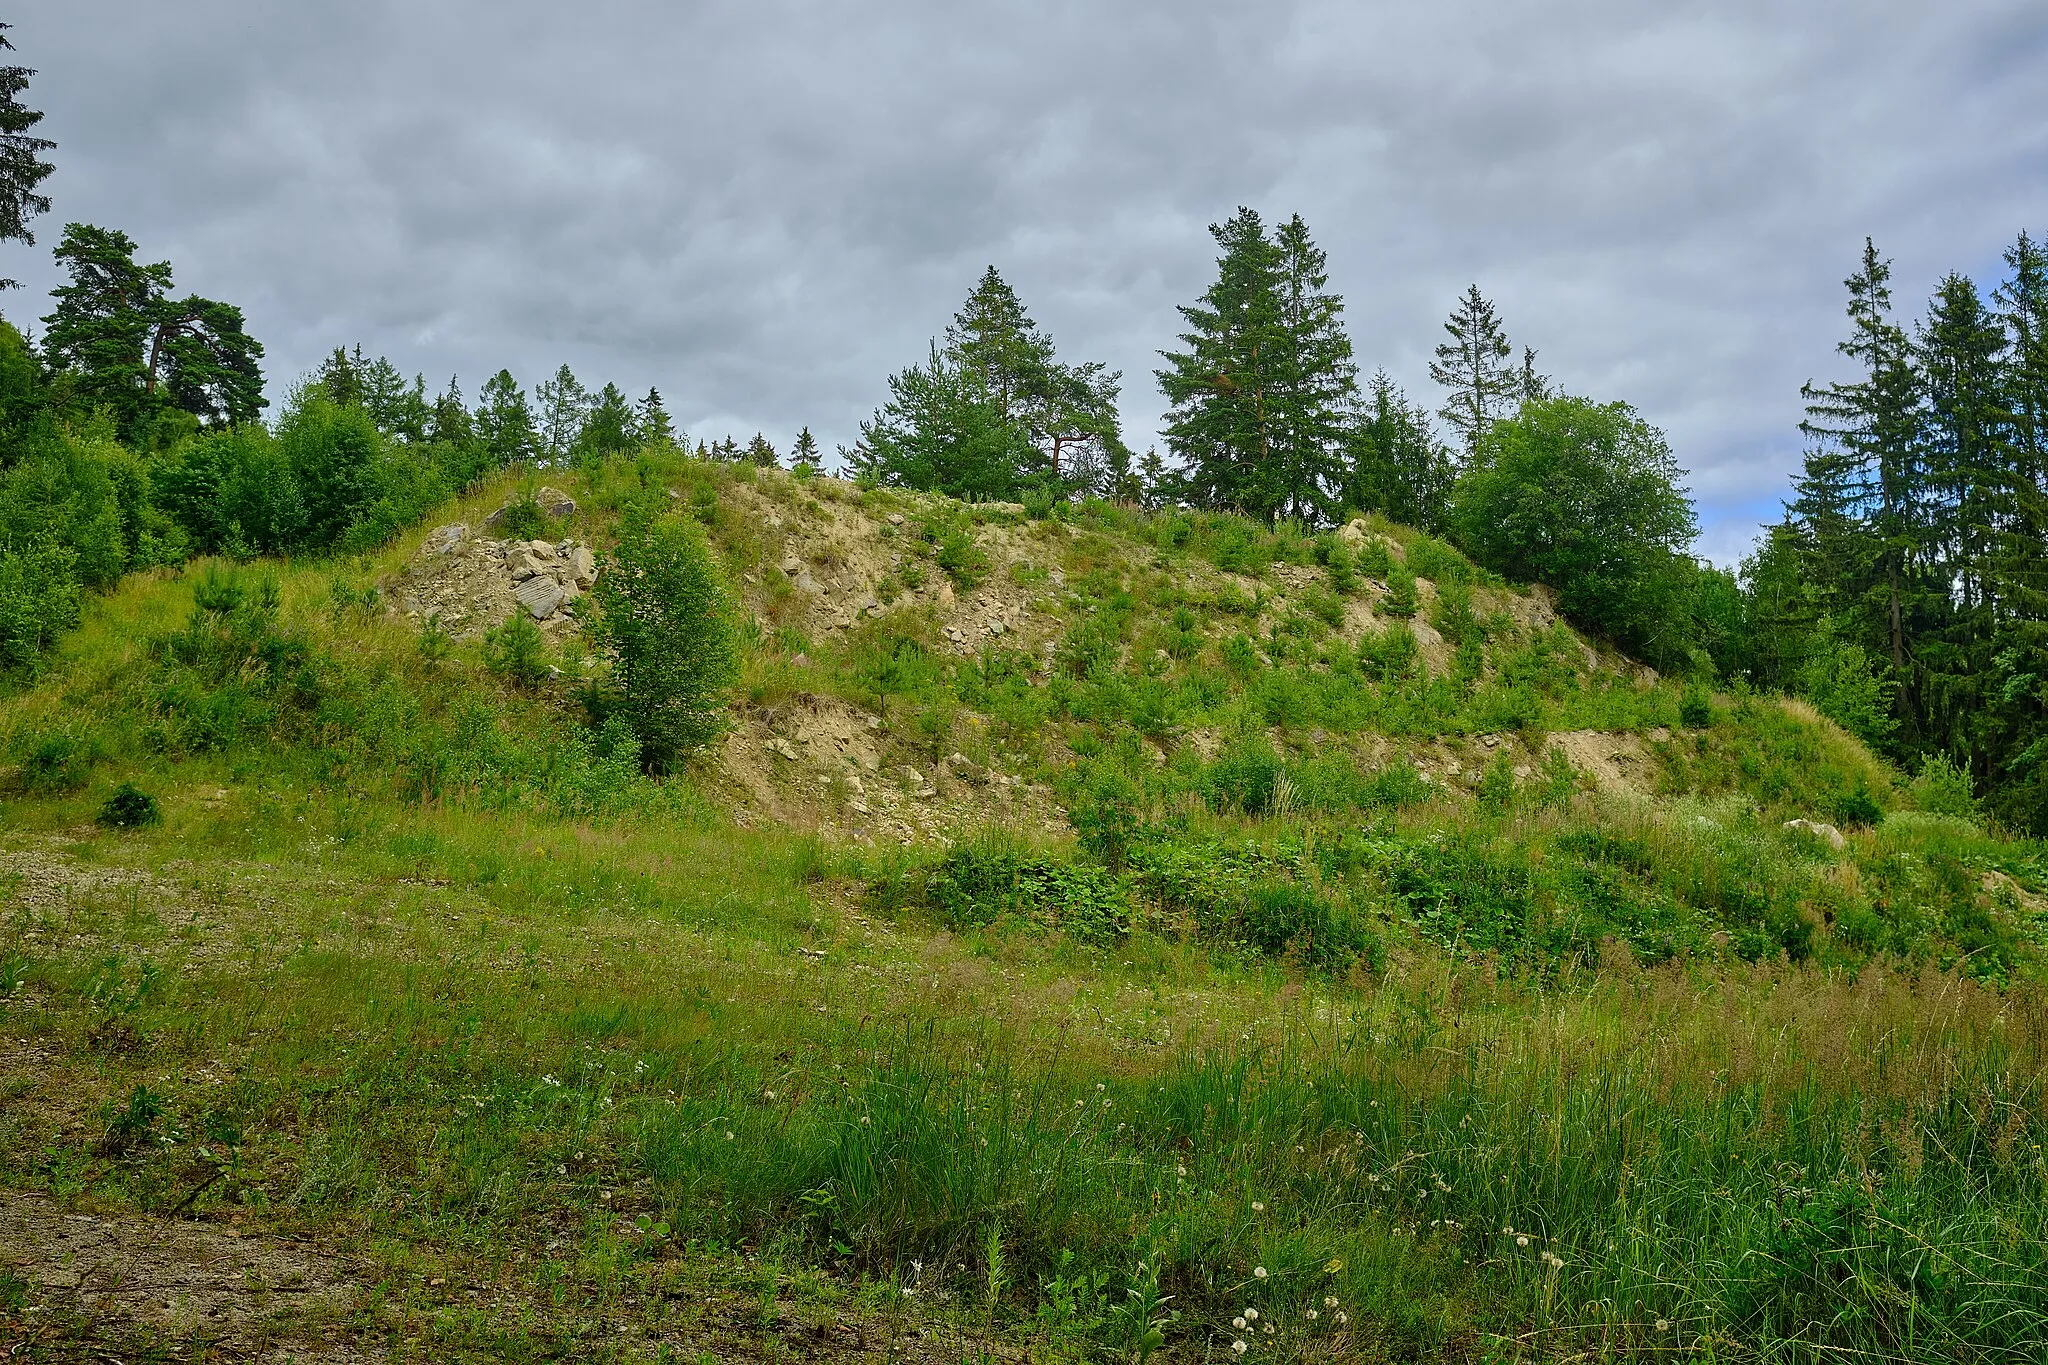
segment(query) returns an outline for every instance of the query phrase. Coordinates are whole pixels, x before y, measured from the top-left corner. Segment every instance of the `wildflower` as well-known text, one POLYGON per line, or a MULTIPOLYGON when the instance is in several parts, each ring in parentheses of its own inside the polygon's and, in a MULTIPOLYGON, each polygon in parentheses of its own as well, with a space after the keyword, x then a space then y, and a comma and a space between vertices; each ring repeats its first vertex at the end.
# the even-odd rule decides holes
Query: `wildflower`
POLYGON ((1251 1205, 1252 1210, 1256 1213, 1264 1213, 1266 1205, 1263 1202, 1253 1201, 1251 1205))
POLYGON ((1336 1315, 1335 1319, 1338 1325, 1348 1325, 1348 1315, 1340 1310, 1336 1315))
POLYGON ((1318 1319, 1320 1315, 1317 1309, 1311 1308, 1306 1310, 1305 1315, 1307 1319, 1312 1321, 1318 1319))
POLYGON ((1270 1336, 1274 1334, 1275 1329, 1269 1322, 1261 1329, 1266 1335, 1270 1336))
POLYGON ((1232 1319, 1232 1325, 1234 1329, 1240 1331, 1244 1330, 1247 1324, 1245 1319, 1241 1316, 1232 1319))
POLYGON ((1233 1341, 1231 1348, 1234 1353, 1241 1356, 1248 1350, 1247 1344, 1243 1339, 1238 1339, 1233 1341))
POLYGON ((866 1126, 871 1125, 871 1117, 865 1114, 860 1117, 859 1121, 861 1125, 866 1126))
POLYGON ((775 1093, 772 1089, 764 1091, 764 1100, 772 1102, 777 1098, 775 1093))
POLYGON ((1188 1173, 1187 1169, 1184 1164, 1177 1164, 1176 1169, 1177 1175, 1184 1178, 1188 1173))
POLYGON ((1551 1251, 1546 1250, 1542 1254, 1542 1260, 1553 1270, 1561 1269, 1564 1263, 1561 1258, 1551 1251))
POLYGON ((729 1130, 725 1134, 725 1139, 730 1142, 735 1140, 735 1134, 729 1130))
POLYGON ((1261 1266, 1256 1266, 1253 1273, 1255 1277, 1262 1280, 1268 1277, 1268 1273, 1265 1267, 1261 1266))
POLYGON ((1656 1320, 1655 1327, 1658 1332, 1664 1332, 1669 1331, 1671 1325, 1668 1319, 1660 1318, 1656 1320))
POLYGON ((1106 1084, 1098 1082, 1095 1087, 1098 1092, 1106 1091, 1106 1084))
POLYGON ((1244 1316, 1248 1322, 1256 1322, 1260 1316, 1257 1309, 1249 1308, 1245 1310, 1244 1316))
POLYGON ((1339 1300, 1333 1296, 1326 1296, 1323 1301, 1324 1308, 1334 1310, 1339 1306, 1339 1300))
POLYGON ((1530 1239, 1525 1235, 1521 1235, 1516 1238, 1516 1243, 1518 1248, 1526 1249, 1530 1244, 1530 1239))

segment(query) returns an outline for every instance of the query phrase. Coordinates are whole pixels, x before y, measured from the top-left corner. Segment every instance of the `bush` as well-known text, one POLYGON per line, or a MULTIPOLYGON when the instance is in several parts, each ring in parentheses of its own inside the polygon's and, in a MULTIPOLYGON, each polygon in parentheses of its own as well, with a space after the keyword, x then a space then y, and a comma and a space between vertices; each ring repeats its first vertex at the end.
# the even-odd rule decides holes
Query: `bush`
POLYGON ((487 668, 520 688, 533 689, 546 678, 548 671, 545 636, 524 610, 516 609, 504 623, 488 632, 484 638, 484 656, 487 668))
POLYGON ((1839 823, 1846 827, 1868 827, 1876 825, 1882 818, 1882 810, 1872 796, 1866 786, 1859 782, 1855 788, 1838 796, 1833 803, 1833 813, 1839 823))
POLYGON ((598 610, 594 633, 611 658, 615 713, 625 718, 640 741, 642 762, 652 772, 668 772, 719 734, 724 725, 726 697, 739 671, 733 603, 701 525, 640 504, 626 510, 617 547, 606 555, 592 594, 598 610))
POLYGON ((528 493, 514 500, 503 508, 499 520, 498 528, 506 538, 531 540, 540 536, 547 527, 547 517, 534 495, 528 493))
POLYGON ((1387 614, 1399 618, 1410 618, 1414 616, 1418 606, 1416 575, 1404 561, 1393 561, 1387 576, 1389 588, 1388 594, 1382 605, 1387 614))
POLYGON ((82 598, 76 572, 77 556, 70 548, 50 541, 18 549, 0 551, 0 667, 24 667, 32 662, 53 643, 58 633, 78 623, 82 598))
POLYGON ((108 828, 131 829, 157 824, 161 818, 159 807, 154 798, 128 782, 122 782, 101 807, 96 818, 99 824, 108 828))
POLYGON ((1692 729, 1704 729, 1712 724, 1713 716, 1710 697, 1706 690, 1700 687, 1691 687, 1686 690, 1680 703, 1679 716, 1681 726, 1692 729))
POLYGON ((85 785, 93 762, 98 755, 96 745, 81 742, 68 733, 58 732, 37 737, 29 743, 18 767, 16 783, 21 790, 32 793, 58 793, 78 790, 85 785))
POLYGON ((1920 772, 1911 785, 1915 803, 1920 810, 1967 819, 1973 819, 1978 811, 1973 789, 1973 781, 1968 769, 1943 752, 1933 752, 1923 759, 1920 772))

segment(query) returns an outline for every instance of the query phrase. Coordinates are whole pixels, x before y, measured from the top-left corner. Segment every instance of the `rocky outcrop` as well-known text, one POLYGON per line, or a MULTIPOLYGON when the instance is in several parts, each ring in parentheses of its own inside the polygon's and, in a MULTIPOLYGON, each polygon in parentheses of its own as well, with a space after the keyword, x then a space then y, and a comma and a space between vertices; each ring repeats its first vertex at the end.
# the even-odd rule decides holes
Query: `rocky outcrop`
MULTIPOLYGON (((566 626, 572 618, 568 610, 597 580, 597 562, 588 546, 573 540, 501 540, 474 536, 465 523, 451 523, 428 533, 418 554, 392 590, 399 609, 416 620, 438 615, 443 626, 458 637, 474 637, 499 624, 517 610, 546 626, 566 626)), ((574 503, 558 493, 556 503, 574 503)))

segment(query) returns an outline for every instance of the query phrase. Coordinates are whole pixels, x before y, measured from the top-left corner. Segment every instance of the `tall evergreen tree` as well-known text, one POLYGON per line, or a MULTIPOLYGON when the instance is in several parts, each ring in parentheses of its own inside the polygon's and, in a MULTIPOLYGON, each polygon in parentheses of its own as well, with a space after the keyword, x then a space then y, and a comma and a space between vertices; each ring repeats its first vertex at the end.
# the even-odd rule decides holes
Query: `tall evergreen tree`
POLYGON ((1933 540, 1926 515, 1929 486, 1922 468, 1922 385, 1911 340, 1891 318, 1890 267, 1868 239, 1858 271, 1847 280, 1851 336, 1836 348, 1860 366, 1856 380, 1802 387, 1808 415, 1800 428, 1812 443, 1791 513, 1801 522, 1812 555, 1808 578, 1818 586, 1825 611, 1857 621, 1863 643, 1889 662, 1901 689, 1901 704, 1910 704, 1912 649, 1916 610, 1933 606, 1943 591, 1925 571, 1933 540))
POLYGON ((869 421, 861 423, 861 436, 849 462, 860 477, 927 491, 942 491, 967 500, 1010 500, 1019 494, 1019 472, 1029 467, 1034 455, 1024 427, 1004 418, 1000 405, 979 375, 932 343, 927 362, 889 377, 890 400, 869 421))
POLYGON ((451 375, 448 387, 432 405, 424 439, 434 443, 466 447, 476 440, 475 428, 456 376, 451 375))
MULTIPOLYGON (((28 132, 43 119, 42 112, 28 108, 19 100, 35 71, 20 66, 0 64, 0 241, 16 241, 33 246, 34 236, 27 224, 35 217, 48 211, 52 202, 37 189, 54 170, 53 164, 43 159, 43 154, 54 149, 55 143, 28 132)), ((0 50, 14 50, 4 31, 13 26, 0 22, 0 50)), ((19 287, 17 281, 0 278, 0 289, 19 287)))
POLYGON ((495 465, 504 466, 533 458, 538 448, 535 419, 526 394, 508 370, 500 370, 481 389, 473 426, 495 465))
POLYGON ((582 432, 590 408, 590 395, 567 363, 563 363, 552 378, 536 386, 535 397, 538 410, 537 432, 543 456, 552 461, 562 460, 570 454, 582 432))
POLYGON ((1184 469, 1184 494, 1204 506, 1232 508, 1270 520, 1285 515, 1313 518, 1324 514, 1339 469, 1343 411, 1356 384, 1350 348, 1338 324, 1342 300, 1327 293, 1323 258, 1297 217, 1271 237, 1255 211, 1242 207, 1231 219, 1210 229, 1221 249, 1217 278, 1197 304, 1179 309, 1189 328, 1180 338, 1187 350, 1161 353, 1169 367, 1155 373, 1171 406, 1164 435, 1184 469))
POLYGON ((608 381, 588 404, 582 425, 573 445, 579 459, 601 459, 633 448, 636 443, 634 432, 635 417, 633 408, 617 385, 608 381))
POLYGON ((758 432, 747 444, 744 455, 746 462, 762 468, 777 468, 780 464, 780 457, 772 443, 768 441, 764 434, 758 432))
POLYGON ((1527 379, 1534 379, 1534 352, 1526 353, 1524 371, 1518 374, 1512 363, 1513 348, 1506 337, 1493 304, 1484 298, 1474 283, 1443 326, 1452 340, 1439 344, 1429 371, 1433 380, 1451 391, 1440 413, 1462 440, 1468 458, 1493 424, 1510 413, 1529 387, 1527 379))
POLYGON ((633 433, 638 443, 643 446, 670 447, 676 443, 676 432, 658 389, 651 386, 648 393, 635 407, 633 433))

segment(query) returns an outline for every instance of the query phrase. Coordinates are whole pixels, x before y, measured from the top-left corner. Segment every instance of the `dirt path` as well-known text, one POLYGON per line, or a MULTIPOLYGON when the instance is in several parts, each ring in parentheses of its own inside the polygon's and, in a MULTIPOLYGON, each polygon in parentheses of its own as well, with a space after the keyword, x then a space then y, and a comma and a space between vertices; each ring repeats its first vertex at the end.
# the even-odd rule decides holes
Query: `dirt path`
POLYGON ((344 1349, 284 1343, 277 1338, 301 1335, 350 1311, 356 1287, 343 1266, 333 1258, 282 1239, 240 1236, 231 1229, 170 1219, 69 1213, 41 1196, 0 1193, 0 1272, 25 1287, 23 1312, 0 1316, 0 1339, 10 1335, 6 1322, 17 1322, 26 1357, 60 1359, 75 1345, 75 1358, 121 1359, 107 1349, 126 1336, 183 1341, 219 1357, 277 1362, 339 1362, 367 1359, 344 1349), (97 1350, 60 1327, 66 1319, 113 1333, 97 1350))

